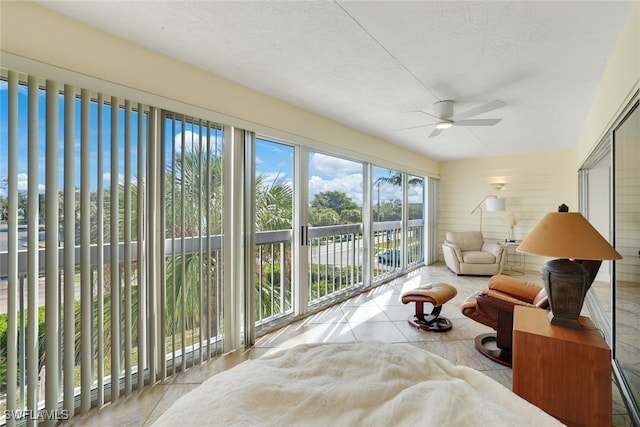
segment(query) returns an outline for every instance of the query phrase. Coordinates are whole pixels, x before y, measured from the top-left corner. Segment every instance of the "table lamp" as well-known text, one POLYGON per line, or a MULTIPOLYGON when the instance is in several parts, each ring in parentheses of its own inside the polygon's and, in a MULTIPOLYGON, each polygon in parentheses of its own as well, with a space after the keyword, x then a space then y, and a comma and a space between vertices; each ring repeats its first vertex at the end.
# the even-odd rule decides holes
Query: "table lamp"
POLYGON ((623 258, 594 227, 579 212, 568 212, 568 207, 564 204, 559 207, 557 212, 548 213, 518 247, 517 251, 523 253, 560 258, 547 262, 541 269, 542 280, 548 297, 551 310, 548 317, 551 324, 576 328, 582 328, 578 320, 586 294, 592 281, 586 269, 572 260, 614 260, 623 258))

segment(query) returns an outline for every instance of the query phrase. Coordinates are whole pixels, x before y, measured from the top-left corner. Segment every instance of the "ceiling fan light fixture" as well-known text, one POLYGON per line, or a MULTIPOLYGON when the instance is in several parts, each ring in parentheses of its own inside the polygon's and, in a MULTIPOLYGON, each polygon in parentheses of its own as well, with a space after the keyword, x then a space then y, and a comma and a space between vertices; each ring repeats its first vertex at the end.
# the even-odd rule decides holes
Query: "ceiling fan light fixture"
POLYGON ((451 128, 453 125, 453 123, 449 122, 442 122, 437 124, 436 124, 435 128, 440 130, 445 129, 451 128))

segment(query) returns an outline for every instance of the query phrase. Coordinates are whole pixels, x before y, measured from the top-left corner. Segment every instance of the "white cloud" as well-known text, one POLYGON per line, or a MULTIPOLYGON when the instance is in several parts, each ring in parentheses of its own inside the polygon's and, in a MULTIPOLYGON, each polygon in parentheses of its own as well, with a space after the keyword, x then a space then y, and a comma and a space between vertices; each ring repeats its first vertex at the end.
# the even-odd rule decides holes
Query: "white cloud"
MULTIPOLYGON (((198 133, 187 129, 186 131, 177 133, 174 137, 174 146, 177 154, 181 153, 183 145, 182 138, 184 133, 184 147, 186 152, 191 152, 195 147, 199 147, 201 135, 198 133)), ((220 150, 223 145, 224 139, 223 135, 219 133, 215 133, 210 136, 210 145, 212 151, 215 147, 217 144, 220 150)), ((206 146, 206 132, 202 137, 202 145, 204 149, 206 146)))
MULTIPOLYGON (((103 175, 103 184, 105 188, 109 188, 111 185, 111 173, 106 173, 104 174, 103 175)), ((118 184, 120 185, 124 185, 124 174, 118 174, 118 184)))
MULTIPOLYGON (((17 174, 17 190, 20 192, 28 192, 28 174, 24 173, 17 174)), ((2 186, 0 189, 0 196, 6 197, 8 193, 6 187, 2 186)), ((38 186, 38 192, 43 193, 46 187, 44 184, 40 183, 38 186)))
POLYGON ((311 176, 309 180, 309 201, 312 201, 316 194, 328 191, 337 191, 345 193, 349 197, 357 204, 362 206, 362 197, 363 189, 362 174, 357 174, 343 175, 338 177, 334 177, 328 180, 316 175, 311 176))
POLYGON ((409 203, 422 203, 423 201, 423 189, 424 188, 420 187, 409 186, 408 193, 408 199, 409 203))
POLYGON ((17 175, 17 185, 18 191, 27 191, 28 189, 28 176, 26 173, 22 173, 17 175))
POLYGON ((345 174, 354 172, 358 172, 362 173, 363 168, 361 163, 348 160, 319 153, 314 153, 310 161, 310 169, 320 172, 334 175, 339 174, 345 174))

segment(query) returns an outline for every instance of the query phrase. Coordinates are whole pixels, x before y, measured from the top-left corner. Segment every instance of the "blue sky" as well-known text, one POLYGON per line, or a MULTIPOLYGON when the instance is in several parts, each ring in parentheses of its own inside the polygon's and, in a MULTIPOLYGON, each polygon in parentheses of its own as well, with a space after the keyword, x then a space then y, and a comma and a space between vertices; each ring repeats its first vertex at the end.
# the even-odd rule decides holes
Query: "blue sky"
MULTIPOLYGON (((27 88, 20 84, 18 94, 18 191, 27 191, 28 168, 27 93, 27 88)), ((46 175, 46 128, 45 124, 46 104, 45 92, 41 90, 39 94, 38 111, 38 172, 39 192, 45 192, 46 175)), ((0 149, 0 179, 8 175, 8 164, 7 160, 8 150, 8 84, 4 81, 0 81, 0 149)), ((110 186, 112 172, 110 168, 111 131, 110 127, 111 117, 111 108, 107 105, 104 110, 103 155, 103 180, 105 188, 110 186)), ((74 139, 75 181, 79 187, 80 182, 81 134, 80 136, 81 109, 80 100, 75 101, 76 126, 74 139)), ((59 143, 58 147, 59 157, 58 186, 62 188, 64 181, 64 115, 59 113, 58 127, 59 143)), ((92 172, 97 171, 97 147, 95 142, 97 138, 97 127, 91 126, 89 138, 92 142, 90 149, 90 162, 92 172)), ((119 128, 120 135, 118 139, 119 164, 118 179, 123 181, 124 161, 124 125, 119 128)), ((92 123, 97 122, 97 103, 90 103, 90 114, 92 123)), ((137 134, 137 113, 133 112, 132 119, 131 133, 134 138, 137 134)), ((90 190, 96 190, 98 177, 96 173, 90 173, 90 190)), ((59 111, 64 111, 64 98, 59 96, 59 111)), ((137 161, 137 153, 133 149, 132 162, 134 166, 137 161)), ((120 122, 124 123, 124 110, 119 110, 120 122)), ((0 188, 0 195, 6 196, 6 188, 0 188)))
MULTIPOLYGON (((309 202, 318 193, 326 191, 340 191, 346 194, 359 205, 362 206, 363 178, 363 167, 362 163, 357 162, 338 157, 316 152, 310 152, 309 167, 309 202)), ((293 148, 282 144, 275 143, 259 138, 256 143, 256 174, 263 173, 269 176, 285 176, 287 180, 291 181, 292 174, 293 148)), ((399 199, 401 195, 398 188, 390 185, 382 185, 380 189, 380 197, 381 201, 399 199)), ((410 188, 410 202, 416 203, 422 201, 422 192, 414 188, 410 188)), ((373 180, 381 176, 389 176, 389 169, 375 167, 373 180)), ((373 197, 377 200, 377 190, 373 197)))
MULTIPOLYGON (((363 167, 361 163, 316 152, 309 152, 309 201, 318 193, 326 191, 342 191, 359 205, 362 205, 363 167)), ((291 183, 293 172, 293 147, 286 145, 268 141, 258 138, 256 142, 256 174, 263 174, 273 179, 279 175, 291 183)), ((26 191, 28 174, 27 163, 27 88, 20 85, 18 97, 19 120, 18 131, 18 190, 26 191)), ((8 148, 7 134, 8 124, 8 83, 0 80, 0 165, 0 179, 8 175, 6 155, 8 148)), ((46 183, 45 174, 46 170, 45 143, 46 132, 45 123, 45 92, 40 90, 39 99, 38 157, 39 161, 39 191, 44 192, 46 183)), ((103 180, 105 188, 109 188, 113 171, 110 168, 111 151, 110 106, 104 108, 103 155, 103 180)), ((92 125, 90 131, 91 192, 97 187, 97 129, 92 125)), ((124 111, 120 108, 118 148, 118 181, 122 183, 124 179, 124 111)), ((76 127, 74 141, 74 155, 76 167, 76 182, 79 187, 80 180, 80 101, 76 99, 76 127)), ((61 189, 64 182, 64 115, 60 114, 58 127, 59 141, 59 167, 58 184, 61 189)), ((166 138, 167 157, 173 144, 178 154, 182 149, 182 131, 180 122, 176 121, 176 127, 172 130, 175 136, 166 138)), ((137 173, 136 169, 137 155, 136 151, 137 121, 137 113, 133 111, 131 132, 133 145, 132 166, 132 179, 135 185, 137 173)), ((187 125, 184 132, 185 150, 189 150, 200 138, 198 127, 187 125)), ((400 199, 399 188, 384 184, 380 189, 380 200, 400 199)), ((217 131, 212 140, 214 144, 213 149, 222 149, 223 143, 222 131, 217 131)), ((97 122, 97 104, 92 102, 90 110, 92 124, 97 122)), ((374 180, 380 176, 388 174, 388 170, 375 167, 374 172, 374 180)), ((421 199, 421 194, 411 189, 410 202, 416 202, 421 199)), ((6 188, 0 186, 0 196, 6 196, 6 188)), ((59 99, 60 111, 64 111, 62 95, 59 99)), ((377 198, 377 190, 373 198, 377 198)))

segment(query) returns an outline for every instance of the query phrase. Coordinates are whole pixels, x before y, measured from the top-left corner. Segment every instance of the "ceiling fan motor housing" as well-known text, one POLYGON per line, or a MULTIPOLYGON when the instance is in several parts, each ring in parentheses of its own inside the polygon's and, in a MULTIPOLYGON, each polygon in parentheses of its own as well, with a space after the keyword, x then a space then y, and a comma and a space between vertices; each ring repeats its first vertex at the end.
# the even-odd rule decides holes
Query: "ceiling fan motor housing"
POLYGON ((453 106, 454 102, 451 100, 443 100, 445 101, 440 101, 434 104, 434 111, 437 117, 443 119, 447 119, 453 116, 453 106))

